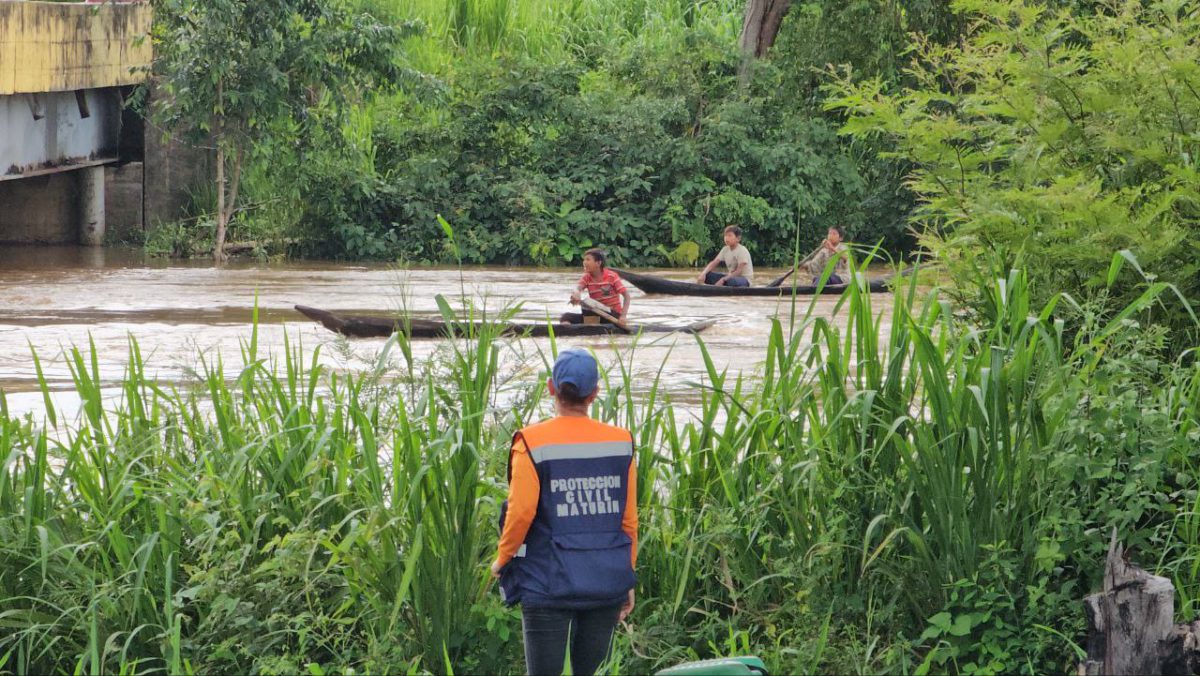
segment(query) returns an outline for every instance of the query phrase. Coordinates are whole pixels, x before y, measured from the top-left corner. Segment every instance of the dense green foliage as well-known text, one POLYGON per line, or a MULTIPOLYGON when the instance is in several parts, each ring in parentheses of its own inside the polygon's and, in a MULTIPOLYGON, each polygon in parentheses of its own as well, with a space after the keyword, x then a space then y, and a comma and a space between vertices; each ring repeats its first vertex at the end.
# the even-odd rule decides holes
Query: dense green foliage
POLYGON ((778 264, 791 259, 797 244, 807 252, 829 225, 843 224, 857 241, 899 253, 912 247, 907 218, 913 200, 901 180, 907 164, 879 157, 880 145, 837 138, 838 118, 822 110, 819 69, 832 62, 852 64, 856 73, 898 82, 909 30, 929 30, 940 39, 955 35, 956 19, 942 3, 863 1, 844 8, 833 2, 800 3, 786 21, 772 58, 756 64, 750 89, 737 88, 742 1, 650 3, 639 0, 561 3, 497 0, 490 2, 359 3, 380 15, 425 26, 404 45, 405 61, 430 72, 429 80, 408 82, 404 92, 362 107, 344 127, 281 135, 265 145, 260 159, 271 167, 248 176, 249 208, 234 226, 248 239, 298 239, 305 255, 447 262, 451 258, 440 242, 435 216, 442 214, 462 233, 461 251, 466 261, 545 264, 577 261, 587 243, 607 246, 620 264, 689 264, 718 244, 721 227, 734 222, 747 230, 747 243, 760 262, 778 264))
MULTIPOLYGON (((668 393, 658 382, 635 383, 636 344, 622 348, 594 414, 632 427, 637 438, 642 535, 637 609, 618 642, 615 670, 640 673, 696 656, 756 651, 775 673, 893 670, 1021 671, 1066 670, 1082 627, 1079 598, 1098 583, 1108 530, 1115 526, 1145 565, 1160 560, 1183 591, 1185 613, 1196 609, 1200 532, 1196 519, 1200 369, 1162 360, 1162 334, 1137 325, 1164 286, 1156 284, 1116 317, 1088 311, 1083 330, 1067 338, 1062 321, 1083 310, 1066 297, 1047 307, 1031 306, 1027 278, 1016 272, 977 280, 988 311, 981 325, 963 324, 933 290, 900 289, 884 316, 857 289, 844 296, 845 324, 802 308, 772 329, 762 381, 748 382, 713 366, 693 392, 668 393), (672 400, 690 397, 696 418, 677 417, 672 400)), ((92 353, 72 350, 71 363, 83 408, 77 424, 59 419, 47 392, 48 421, 12 418, 0 404, 0 591, 0 668, 24 672, 257 672, 404 671, 518 673, 522 666, 517 616, 500 605, 487 576, 510 433, 546 411, 540 381, 511 378, 542 356, 502 370, 494 330, 451 343, 429 362, 414 363, 402 337, 392 341, 372 372, 329 374, 298 346, 272 358, 260 354, 252 335, 241 358, 250 365, 230 382, 215 363, 192 388, 178 389, 151 381, 134 343, 119 401, 104 401, 92 353)))
POLYGON ((212 143, 216 152, 214 257, 223 261, 227 224, 238 206, 241 174, 249 156, 251 162, 272 140, 303 135, 328 111, 339 112, 353 94, 387 86, 406 75, 397 48, 404 31, 400 27, 382 24, 367 14, 353 13, 339 0, 258 3, 241 0, 216 0, 200 3, 177 0, 155 0, 153 82, 160 92, 150 109, 158 126, 202 143, 212 143))
POLYGON ((326 236, 316 253, 362 258, 381 251, 415 261, 445 260, 444 237, 434 218, 439 212, 454 223, 466 261, 551 264, 577 261, 586 247, 603 244, 623 265, 658 263, 685 241, 699 243, 706 252, 717 243, 724 224, 741 224, 747 231, 747 244, 761 261, 778 263, 790 257, 795 225, 801 213, 804 241, 813 241, 863 189, 852 163, 841 156, 834 128, 824 122, 793 116, 777 103, 764 98, 745 100, 735 94, 736 53, 727 47, 697 39, 675 53, 633 54, 606 74, 574 66, 544 66, 530 60, 487 62, 459 71, 444 110, 413 102, 375 113, 375 168, 381 176, 372 195, 360 198, 361 175, 330 182, 326 166, 311 164, 303 169, 308 225, 326 236), (373 238, 356 238, 363 210, 371 215, 373 238))
MULTIPOLYGON (((891 94, 885 81, 841 82, 833 105, 850 113, 845 132, 861 138, 886 136, 899 156, 915 165, 910 186, 923 199, 919 215, 925 242, 961 281, 971 275, 981 250, 1021 255, 1042 301, 1059 289, 1101 288, 1114 250, 1130 248, 1146 272, 1174 283, 1190 298, 1200 292, 1200 273, 1195 252, 1200 216, 1200 176, 1197 172, 1200 133, 1200 66, 1196 58, 1200 32, 1200 9, 1194 3, 1122 1, 1096 7, 1089 13, 1053 10, 1014 0, 963 0, 955 6, 976 19, 969 38, 958 48, 921 43, 911 86, 891 94)), ((1193 318, 1179 311, 1169 318, 1176 326, 1192 324, 1193 318)), ((1129 301, 1133 290, 1111 296, 1115 307, 1129 301)))

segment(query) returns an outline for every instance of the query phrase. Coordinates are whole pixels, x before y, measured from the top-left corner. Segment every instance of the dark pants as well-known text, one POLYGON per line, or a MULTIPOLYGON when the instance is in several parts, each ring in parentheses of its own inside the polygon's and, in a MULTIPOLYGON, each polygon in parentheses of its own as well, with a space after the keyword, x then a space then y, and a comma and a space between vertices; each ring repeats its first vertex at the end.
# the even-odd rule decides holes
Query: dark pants
POLYGON ((593 675, 609 652, 621 605, 585 610, 566 610, 543 608, 521 608, 527 673, 532 676, 559 675, 563 673, 565 659, 569 642, 572 673, 581 676, 593 675))
MULTIPOLYGON (((571 324, 583 324, 583 317, 590 316, 598 316, 596 313, 586 308, 581 308, 581 312, 577 313, 571 312, 563 313, 560 318, 560 323, 571 324)), ((600 317, 601 323, 612 324, 613 322, 604 317, 600 317)), ((617 317, 617 312, 613 310, 610 314, 617 317)))
MULTIPOLYGON (((838 275, 832 273, 826 282, 826 286, 837 286, 844 285, 846 282, 838 275)), ((813 278, 812 286, 817 286, 820 282, 820 277, 818 276, 813 278)))
MULTIPOLYGON (((740 277, 731 277, 727 279, 724 285, 731 287, 750 287, 748 279, 740 277)), ((704 283, 710 285, 714 285, 726 275, 714 271, 706 274, 704 283)))

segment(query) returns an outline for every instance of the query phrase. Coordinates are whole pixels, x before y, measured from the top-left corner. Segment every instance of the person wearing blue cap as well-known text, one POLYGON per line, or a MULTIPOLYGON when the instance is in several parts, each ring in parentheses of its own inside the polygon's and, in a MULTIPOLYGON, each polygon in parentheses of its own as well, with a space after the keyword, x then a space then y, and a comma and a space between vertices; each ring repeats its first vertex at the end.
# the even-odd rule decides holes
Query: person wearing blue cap
POLYGON ((609 653, 616 626, 633 610, 638 526, 636 472, 631 432, 590 418, 588 410, 600 391, 598 362, 582 349, 563 350, 556 359, 546 388, 555 401, 557 415, 549 420, 526 427, 514 434, 508 466, 509 495, 501 510, 501 534, 491 572, 500 579, 501 596, 508 605, 521 604, 526 667, 529 674, 561 674, 568 653, 573 674, 593 674, 609 653))

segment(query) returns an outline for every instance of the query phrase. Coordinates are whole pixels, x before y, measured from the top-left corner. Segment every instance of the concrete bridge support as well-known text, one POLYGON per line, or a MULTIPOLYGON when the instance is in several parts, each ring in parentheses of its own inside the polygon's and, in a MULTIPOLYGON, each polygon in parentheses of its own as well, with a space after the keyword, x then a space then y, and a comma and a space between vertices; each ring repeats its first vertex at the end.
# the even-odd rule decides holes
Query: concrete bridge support
POLYGON ((86 246, 102 246, 104 242, 105 228, 105 169, 102 165, 82 169, 78 172, 80 204, 80 243, 86 246))
POLYGON ((142 163, 141 121, 123 107, 133 87, 145 81, 152 58, 151 40, 152 6, 144 2, 130 3, 117 0, 91 6, 80 2, 0 2, 0 242, 103 244, 108 225, 141 227, 144 221, 141 190, 131 192, 123 165, 142 163), (106 217, 106 174, 119 179, 113 215, 106 217))

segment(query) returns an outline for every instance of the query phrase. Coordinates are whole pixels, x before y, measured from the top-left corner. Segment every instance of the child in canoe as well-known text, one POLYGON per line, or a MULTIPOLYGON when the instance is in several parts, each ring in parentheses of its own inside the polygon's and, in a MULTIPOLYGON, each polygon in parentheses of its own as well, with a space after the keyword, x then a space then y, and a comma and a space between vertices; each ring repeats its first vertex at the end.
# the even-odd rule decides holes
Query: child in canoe
MULTIPOLYGON (((593 248, 585 252, 583 259, 584 273, 571 297, 570 302, 575 305, 581 305, 584 291, 593 300, 603 305, 610 315, 623 323, 628 313, 631 302, 630 295, 621 278, 614 272, 606 267, 606 255, 601 249, 593 248)), ((562 315, 560 319, 561 323, 577 324, 584 323, 584 317, 598 317, 599 315, 583 306, 580 313, 569 312, 562 315)), ((612 323, 608 319, 601 317, 601 322, 612 323)))
POLYGON ((811 258, 804 267, 813 278, 812 285, 817 286, 830 258, 838 257, 826 284, 832 286, 838 286, 846 284, 849 280, 847 255, 848 247, 843 241, 845 237, 843 228, 835 225, 828 229, 826 238, 819 249, 811 258))
POLYGON ((740 227, 731 225, 725 228, 723 235, 725 246, 698 276, 697 282, 710 285, 736 287, 750 287, 753 282, 753 264, 748 250, 741 243, 742 231, 740 227), (714 271, 719 263, 724 263, 726 270, 724 274, 714 271))

